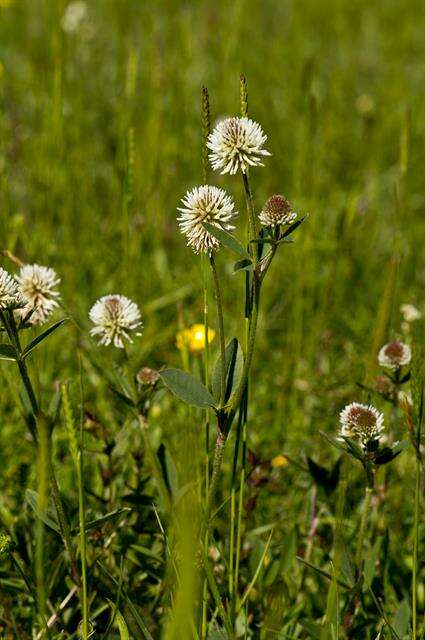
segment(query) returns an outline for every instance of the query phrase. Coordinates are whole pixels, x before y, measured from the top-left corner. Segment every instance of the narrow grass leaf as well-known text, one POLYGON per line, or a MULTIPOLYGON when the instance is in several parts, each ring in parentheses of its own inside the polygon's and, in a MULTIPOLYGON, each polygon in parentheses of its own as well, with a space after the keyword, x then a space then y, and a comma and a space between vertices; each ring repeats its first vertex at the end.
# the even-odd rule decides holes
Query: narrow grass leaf
POLYGON ((39 503, 39 498, 38 493, 28 488, 25 493, 25 497, 26 501, 33 511, 46 525, 60 535, 60 531, 58 523, 45 511, 40 508, 39 503))
POLYGON ((35 348, 51 334, 55 331, 66 322, 68 321, 68 318, 63 318, 52 325, 47 329, 39 335, 26 346, 22 353, 22 357, 25 359, 35 348))

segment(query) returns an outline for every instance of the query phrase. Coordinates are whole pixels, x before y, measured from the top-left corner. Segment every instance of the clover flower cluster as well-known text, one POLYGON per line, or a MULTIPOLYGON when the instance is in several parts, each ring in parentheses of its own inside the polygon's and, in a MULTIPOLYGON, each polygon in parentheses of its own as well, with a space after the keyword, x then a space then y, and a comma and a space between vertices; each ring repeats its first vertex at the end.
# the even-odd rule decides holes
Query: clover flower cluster
MULTIPOLYGON (((59 307, 60 295, 57 288, 60 283, 60 279, 52 268, 35 264, 26 264, 21 267, 18 274, 14 276, 0 266, 0 311, 10 311, 26 326, 33 325, 42 325, 47 322, 55 310, 59 307)), ((134 302, 122 295, 106 295, 99 299, 90 310, 89 316, 94 325, 90 332, 94 336, 99 337, 99 344, 106 345, 112 344, 119 348, 124 348, 124 339, 132 343, 132 333, 140 337, 142 325, 140 310, 134 302)))
POLYGON ((401 367, 409 364, 411 360, 411 350, 409 346, 400 341, 394 341, 384 345, 380 350, 378 356, 378 361, 380 366, 394 370, 400 369, 401 367))
POLYGON ((15 310, 24 307, 27 303, 27 301, 19 289, 19 286, 15 278, 0 266, 0 310, 15 310))
POLYGON ((340 414, 340 435, 343 437, 354 437, 359 439, 362 445, 366 446, 368 442, 379 439, 384 430, 384 417, 382 413, 377 410, 374 406, 362 404, 357 402, 352 402, 344 407, 340 414))
POLYGON ((137 305, 128 298, 122 295, 114 294, 104 296, 95 302, 89 313, 90 319, 94 325, 90 332, 94 336, 99 337, 99 344, 107 346, 111 344, 119 348, 124 348, 124 339, 132 343, 132 333, 135 332, 136 337, 141 335, 142 324, 140 311, 137 305))
MULTIPOLYGON (((234 230, 232 222, 237 215, 232 198, 222 189, 207 184, 188 191, 181 201, 183 206, 176 208, 180 213, 177 219, 181 232, 186 236, 188 245, 196 253, 205 253, 210 255, 220 247, 220 241, 205 228, 205 223, 218 227, 229 233, 234 230)), ((231 117, 220 121, 208 137, 207 146, 210 151, 209 158, 212 168, 222 174, 235 174, 239 171, 243 174, 247 173, 249 167, 263 166, 262 159, 272 154, 263 147, 268 138, 260 125, 247 117, 231 117)), ((293 222, 297 216, 288 200, 282 195, 274 195, 269 198, 259 216, 259 222, 265 226, 273 228, 293 222)))

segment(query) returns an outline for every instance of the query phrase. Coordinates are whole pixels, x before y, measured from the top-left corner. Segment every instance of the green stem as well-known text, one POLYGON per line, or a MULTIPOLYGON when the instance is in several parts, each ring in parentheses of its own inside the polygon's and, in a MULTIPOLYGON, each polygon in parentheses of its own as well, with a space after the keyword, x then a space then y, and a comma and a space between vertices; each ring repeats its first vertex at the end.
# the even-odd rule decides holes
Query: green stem
MULTIPOLYGON (((248 216, 249 230, 249 240, 253 240, 257 236, 256 229, 256 224, 253 198, 249 182, 249 178, 247 173, 242 173, 243 182, 246 200, 248 216)), ((251 244, 250 250, 254 251, 254 246, 253 248, 251 244)))
POLYGON ((229 579, 228 586, 230 595, 233 595, 234 578, 233 574, 234 564, 234 546, 236 510, 236 478, 240 444, 242 425, 242 412, 239 412, 234 450, 232 474, 230 512, 230 521, 229 566, 229 579))
POLYGON ((253 284, 253 299, 252 314, 250 319, 250 323, 246 355, 240 382, 233 397, 229 421, 233 418, 241 403, 247 384, 255 347, 256 332, 258 320, 261 284, 255 275, 254 277, 253 284))
POLYGON ((414 518, 414 536, 413 559, 412 584, 412 639, 416 640, 417 636, 417 581, 418 553, 419 531, 420 492, 420 480, 421 470, 419 457, 417 457, 416 462, 415 487, 414 518))
MULTIPOLYGON (((38 505, 41 513, 46 513, 48 500, 47 495, 48 476, 47 471, 48 465, 47 461, 48 457, 48 438, 47 427, 45 419, 40 417, 37 423, 38 429, 37 454, 37 479, 38 505)), ((42 624, 46 618, 46 590, 44 570, 44 558, 45 526, 43 520, 39 517, 36 523, 36 578, 38 607, 42 624)))
MULTIPOLYGON (((209 337, 208 333, 209 329, 208 314, 208 276, 206 254, 202 253, 201 259, 203 282, 204 324, 205 337, 204 354, 204 379, 205 387, 208 388, 209 384, 209 337)), ((209 489, 209 476, 210 472, 209 465, 209 446, 210 434, 209 411, 205 411, 205 495, 208 495, 209 489)), ((208 583, 206 578, 204 578, 203 586, 202 601, 201 634, 201 640, 205 640, 207 636, 207 621, 208 599, 208 583)), ((205 549, 208 549, 209 543, 208 529, 207 529, 204 542, 205 549)), ((204 181, 206 184, 206 163, 204 163, 204 181)), ((205 143, 202 150, 206 149, 205 143)))
POLYGON ((373 490, 371 486, 367 486, 366 488, 364 501, 362 511, 356 554, 356 565, 358 568, 359 576, 361 571, 363 548, 367 525, 367 521, 371 498, 373 490))
POLYGON ((220 474, 223 458, 225 443, 225 437, 219 425, 217 426, 217 435, 214 453, 213 466, 207 502, 201 527, 200 540, 203 542, 209 527, 209 522, 220 477, 220 474))
POLYGON ((239 410, 241 415, 242 425, 242 461, 239 488, 238 511, 236 537, 235 577, 234 578, 234 591, 232 601, 233 618, 234 617, 238 590, 239 578, 240 557, 242 536, 242 521, 244 493, 246 474, 247 433, 247 421, 248 389, 247 387, 243 401, 239 410))
POLYGON ((86 527, 84 498, 83 475, 83 442, 81 442, 78 454, 77 462, 79 511, 80 545, 81 570, 82 582, 82 632, 83 640, 87 640, 89 636, 89 625, 88 602, 87 584, 86 535, 85 531, 86 527))
POLYGON ((49 454, 48 459, 48 463, 51 482, 51 487, 60 530, 63 541, 69 557, 72 578, 78 586, 80 583, 80 579, 78 571, 75 553, 72 541, 71 531, 68 519, 65 513, 61 496, 51 456, 49 454))
POLYGON ((220 395, 220 406, 223 406, 225 402, 226 384, 226 372, 225 349, 225 338, 224 329, 223 312, 221 294, 219 279, 213 253, 210 256, 210 263, 212 271, 215 293, 219 334, 221 360, 220 395))

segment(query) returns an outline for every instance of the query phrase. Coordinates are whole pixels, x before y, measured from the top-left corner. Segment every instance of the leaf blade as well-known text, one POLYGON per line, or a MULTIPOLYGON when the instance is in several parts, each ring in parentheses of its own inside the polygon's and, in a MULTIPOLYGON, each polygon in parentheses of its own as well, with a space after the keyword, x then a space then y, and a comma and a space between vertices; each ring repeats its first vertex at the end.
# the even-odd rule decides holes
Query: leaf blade
POLYGON ((167 388, 175 395, 187 404, 193 406, 205 409, 208 408, 216 408, 216 404, 214 398, 202 383, 190 374, 179 369, 170 368, 160 371, 160 376, 167 388))

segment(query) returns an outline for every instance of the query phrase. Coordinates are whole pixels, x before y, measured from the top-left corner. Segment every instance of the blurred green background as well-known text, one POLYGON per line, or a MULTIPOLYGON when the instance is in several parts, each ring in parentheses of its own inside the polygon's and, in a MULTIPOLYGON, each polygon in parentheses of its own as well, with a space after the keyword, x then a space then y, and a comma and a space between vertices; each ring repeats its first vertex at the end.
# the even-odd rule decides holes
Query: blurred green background
MULTIPOLYGON (((85 3, 80 20, 70 20, 66 2, 2 0, 0 19, 0 198, 0 244, 23 260, 53 266, 61 276, 63 301, 83 326, 87 325, 87 311, 95 299, 108 292, 121 292, 135 299, 142 309, 146 330, 137 350, 141 362, 159 365, 180 358, 173 343, 178 323, 175 303, 163 305, 162 296, 180 298, 186 323, 202 320, 200 260, 187 249, 176 225, 176 207, 185 190, 201 182, 200 125, 200 89, 205 84, 210 91, 213 122, 221 116, 239 113, 239 72, 247 74, 250 115, 264 126, 273 157, 252 175, 257 210, 272 192, 285 193, 300 213, 311 213, 295 244, 281 251, 269 281, 261 323, 259 352, 267 353, 264 366, 257 358, 267 407, 261 409, 261 419, 292 423, 292 411, 308 426, 316 406, 333 386, 351 382, 352 373, 367 364, 383 294, 394 260, 399 262, 387 336, 400 331, 399 303, 421 304, 420 290, 424 282, 424 83, 423 8, 420 2, 410 1, 408 10, 398 2, 283 1, 189 2, 96 1, 85 3), (304 378, 314 393, 298 392, 294 379, 304 378)), ((72 354, 78 334, 68 330, 51 342, 52 378, 66 376, 76 364, 72 354)), ((243 190, 237 178, 210 175, 209 181, 228 189, 244 212, 243 190)), ((226 272, 225 298, 230 307, 241 281, 231 274, 231 260, 225 256, 219 261, 226 272)), ((236 330, 233 313, 227 320, 229 334, 236 330)))
MULTIPOLYGON (((372 376, 377 348, 388 339, 399 336, 410 342, 412 329, 401 321, 400 304, 411 303, 423 309, 425 227, 424 222, 424 27, 423 2, 351 0, 176 1, 98 0, 82 3, 72 18, 64 1, 0 0, 0 249, 8 249, 24 261, 52 266, 60 275, 63 302, 82 329, 70 324, 47 342, 33 363, 46 404, 56 380, 77 376, 76 348, 89 355, 93 349, 87 339, 89 308, 100 295, 118 292, 138 302, 145 322, 144 335, 129 352, 134 367, 182 363, 174 339, 179 326, 202 322, 202 283, 200 259, 187 249, 176 223, 176 207, 187 189, 201 183, 200 93, 203 84, 210 90, 212 120, 239 113, 239 73, 247 75, 250 116, 261 124, 268 136, 266 167, 251 171, 257 211, 272 193, 286 194, 300 214, 309 212, 309 218, 296 234, 296 242, 281 249, 265 286, 254 370, 255 384, 250 420, 250 446, 265 459, 283 452, 319 451, 319 458, 336 457, 321 441, 318 429, 336 431, 338 412, 346 401, 366 399, 355 383, 372 376)), ((10 507, 23 461, 32 459, 16 403, 14 368, 3 362, 0 368, 0 460, 5 501, 10 507)), ((235 309, 242 307, 242 275, 232 275, 232 258, 222 251, 218 260, 223 279, 227 335, 243 334, 235 309)), ((90 408, 111 420, 108 397, 95 375, 88 374, 87 395, 90 408)), ((209 182, 226 188, 245 211, 241 179, 209 174, 209 182)), ((164 439, 173 440, 173 402, 154 420, 164 439)), ((395 506, 412 497, 408 457, 398 463, 407 481, 393 495, 395 506)), ((3 257, 0 264, 13 272, 13 264, 3 257)))

